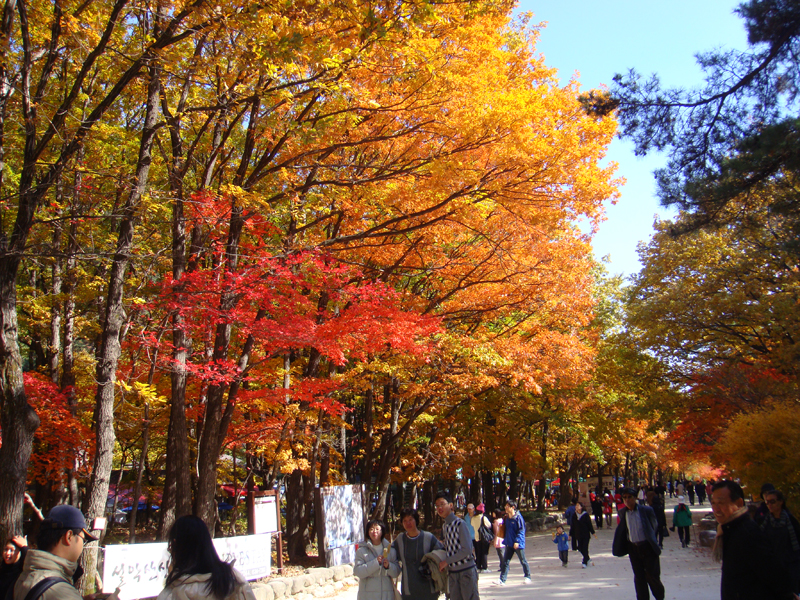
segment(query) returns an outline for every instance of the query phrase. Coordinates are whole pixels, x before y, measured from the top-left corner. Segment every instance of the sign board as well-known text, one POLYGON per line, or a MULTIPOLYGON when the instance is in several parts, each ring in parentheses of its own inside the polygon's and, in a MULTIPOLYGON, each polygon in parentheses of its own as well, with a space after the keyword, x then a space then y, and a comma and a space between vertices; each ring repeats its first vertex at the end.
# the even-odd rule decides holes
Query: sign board
MULTIPOLYGON (((601 489, 601 493, 603 489, 615 490, 614 481, 614 477, 611 475, 604 475, 602 478, 601 489)), ((595 491, 597 486, 598 478, 597 476, 592 476, 587 478, 587 481, 590 487, 590 491, 595 491)))
POLYGON ((275 533, 280 531, 278 520, 278 499, 276 495, 270 495, 268 496, 254 496, 253 501, 254 534, 275 533))
MULTIPOLYGON (((363 485, 343 485, 319 487, 316 496, 316 510, 320 517, 321 527, 318 527, 318 545, 324 551, 325 565, 329 567, 354 561, 356 544, 364 541, 365 514, 363 485)), ((321 560, 324 552, 320 552, 321 560)))
POLYGON ((578 499, 581 503, 585 510, 591 513, 591 508, 589 500, 589 486, 588 482, 578 482, 578 499))
MULTIPOLYGON (((132 600, 157 596, 163 590, 169 557, 166 543, 151 543, 149 544, 111 545, 105 547, 105 556, 103 574, 103 593, 110 593, 120 587, 120 600, 132 600)), ((233 567, 249 580, 262 578, 270 575, 271 565, 271 535, 253 535, 214 539, 213 543, 221 559, 227 562, 234 561, 233 567)))

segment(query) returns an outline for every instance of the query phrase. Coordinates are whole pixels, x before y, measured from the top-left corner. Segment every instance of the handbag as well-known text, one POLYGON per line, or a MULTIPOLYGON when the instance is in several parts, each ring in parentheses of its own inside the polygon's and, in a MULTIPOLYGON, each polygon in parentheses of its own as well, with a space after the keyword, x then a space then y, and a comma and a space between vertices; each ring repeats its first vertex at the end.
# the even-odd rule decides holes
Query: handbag
POLYGON ((399 577, 395 579, 391 579, 393 587, 394 595, 394 599, 397 600, 402 600, 402 596, 397 586, 398 583, 400 578, 399 577))
POLYGON ((485 519, 481 519, 481 523, 478 530, 481 541, 487 543, 491 543, 494 538, 494 535, 491 529, 485 525, 484 520, 485 519))

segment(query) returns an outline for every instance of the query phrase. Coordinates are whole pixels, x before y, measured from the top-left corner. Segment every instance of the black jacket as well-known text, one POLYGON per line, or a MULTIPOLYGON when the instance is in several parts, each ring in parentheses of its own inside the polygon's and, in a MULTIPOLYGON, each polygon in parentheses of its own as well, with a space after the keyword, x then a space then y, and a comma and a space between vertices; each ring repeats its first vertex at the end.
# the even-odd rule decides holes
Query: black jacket
MULTIPOLYGON (((612 554, 617 557, 626 556, 629 552, 629 545, 627 521, 626 515, 630 511, 626 506, 619 510, 619 524, 616 528, 612 545, 612 554)), ((661 551, 656 538, 656 533, 658 526, 656 515, 652 508, 644 505, 638 505, 635 510, 640 511, 642 516, 642 521, 644 533, 646 540, 651 546, 656 555, 660 555, 661 551)))
POLYGON ((788 573, 781 567, 767 538, 758 526, 748 515, 744 514, 722 526, 722 561, 721 600, 791 600, 793 596, 788 573))
POLYGON ((585 511, 578 515, 577 513, 573 514, 570 525, 570 530, 569 535, 575 539, 581 541, 589 541, 591 536, 595 533, 592 523, 590 515, 585 511))

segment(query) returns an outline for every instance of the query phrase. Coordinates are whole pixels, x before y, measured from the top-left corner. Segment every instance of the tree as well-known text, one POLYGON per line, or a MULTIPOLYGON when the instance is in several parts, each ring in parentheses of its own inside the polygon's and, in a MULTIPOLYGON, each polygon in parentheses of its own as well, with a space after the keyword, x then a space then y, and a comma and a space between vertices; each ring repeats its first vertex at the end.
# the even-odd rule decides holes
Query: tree
POLYGON ((732 475, 741 478, 742 482, 751 490, 759 490, 763 483, 770 482, 783 492, 789 499, 796 498, 800 491, 800 478, 798 449, 796 445, 788 441, 795 439, 800 435, 800 411, 795 401, 777 403, 757 410, 740 414, 733 419, 714 450, 715 458, 730 471, 732 475))
POLYGON ((707 75, 703 89, 663 89, 656 74, 646 81, 635 71, 616 76, 610 93, 589 93, 582 98, 588 110, 602 114, 615 110, 621 123, 621 136, 633 139, 638 155, 649 151, 671 149, 671 157, 666 167, 658 171, 659 194, 664 205, 674 204, 693 214, 694 218, 684 224, 695 227, 717 221, 724 206, 755 185, 797 162, 781 135, 795 130, 798 113, 797 90, 800 79, 796 51, 800 38, 800 10, 795 2, 784 0, 749 0, 735 10, 744 20, 750 47, 747 51, 710 52, 698 55, 698 62, 707 75), (748 161, 750 177, 739 177, 736 186, 724 185, 710 194, 706 191, 729 178, 730 171, 741 171, 743 154, 758 147, 760 162, 748 161), (739 164, 735 169, 730 158, 737 155, 739 164), (769 162, 770 169, 762 169, 769 162))
MULTIPOLYGON (((670 368, 688 377, 719 365, 739 362, 773 368, 793 377, 797 375, 797 315, 794 307, 798 296, 797 257, 787 249, 789 240, 782 216, 772 214, 768 197, 757 200, 751 197, 748 201, 752 207, 746 220, 711 231, 698 231, 676 238, 671 235, 672 226, 681 227, 686 217, 682 215, 675 221, 656 222, 656 234, 649 244, 640 248, 644 269, 635 277, 631 293, 630 321, 639 333, 638 341, 669 363, 670 368)), ((739 203, 729 205, 730 212, 739 212, 739 203)))

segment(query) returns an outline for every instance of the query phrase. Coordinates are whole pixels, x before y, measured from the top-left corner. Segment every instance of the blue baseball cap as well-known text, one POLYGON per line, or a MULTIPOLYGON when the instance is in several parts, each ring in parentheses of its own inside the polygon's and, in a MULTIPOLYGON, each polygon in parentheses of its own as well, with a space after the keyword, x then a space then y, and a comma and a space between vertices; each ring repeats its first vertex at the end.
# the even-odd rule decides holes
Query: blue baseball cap
POLYGON ((87 524, 84 516, 80 510, 70 505, 64 504, 55 507, 51 510, 46 519, 42 522, 41 527, 55 529, 68 529, 72 530, 79 529, 83 531, 85 537, 85 541, 95 541, 99 539, 91 535, 87 528, 87 524))

